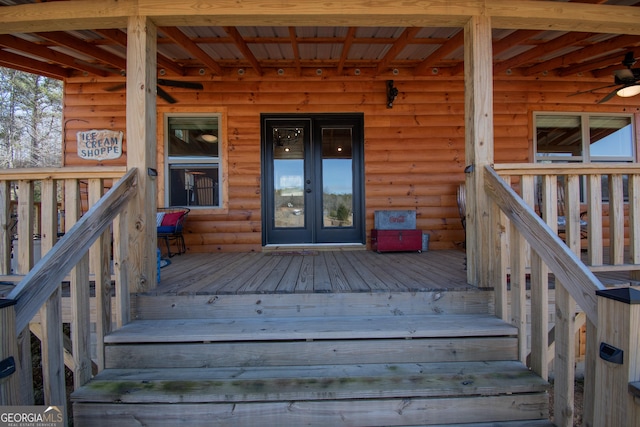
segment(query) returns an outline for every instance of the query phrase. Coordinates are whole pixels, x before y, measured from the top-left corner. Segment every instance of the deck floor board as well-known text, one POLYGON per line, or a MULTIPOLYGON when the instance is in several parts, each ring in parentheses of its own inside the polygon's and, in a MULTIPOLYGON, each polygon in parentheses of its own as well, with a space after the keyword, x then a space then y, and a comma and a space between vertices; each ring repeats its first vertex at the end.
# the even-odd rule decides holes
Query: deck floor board
MULTIPOLYGON (((422 253, 411 252, 403 253, 379 253, 362 250, 301 250, 257 253, 188 253, 172 258, 170 264, 161 270, 161 281, 153 293, 167 295, 225 295, 254 293, 261 294, 373 292, 412 292, 463 289, 472 289, 466 283, 467 278, 465 252, 458 250, 429 251, 422 253)), ((629 272, 596 273, 603 282, 612 284, 628 282, 629 272)))

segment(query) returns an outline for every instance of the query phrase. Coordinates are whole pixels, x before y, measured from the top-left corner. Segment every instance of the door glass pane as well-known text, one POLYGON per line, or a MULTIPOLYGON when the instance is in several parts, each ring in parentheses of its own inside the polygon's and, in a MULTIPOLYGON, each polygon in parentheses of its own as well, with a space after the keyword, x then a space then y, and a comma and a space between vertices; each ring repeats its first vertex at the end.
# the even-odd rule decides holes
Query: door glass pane
POLYGON ((304 219, 305 202, 304 197, 304 129, 296 127, 273 128, 273 152, 274 180, 273 184, 274 192, 274 210, 273 215, 275 228, 299 228, 305 226, 304 219))
POLYGON ((323 128, 322 133, 322 153, 323 227, 353 227, 353 179, 352 156, 352 130, 348 128, 323 128))

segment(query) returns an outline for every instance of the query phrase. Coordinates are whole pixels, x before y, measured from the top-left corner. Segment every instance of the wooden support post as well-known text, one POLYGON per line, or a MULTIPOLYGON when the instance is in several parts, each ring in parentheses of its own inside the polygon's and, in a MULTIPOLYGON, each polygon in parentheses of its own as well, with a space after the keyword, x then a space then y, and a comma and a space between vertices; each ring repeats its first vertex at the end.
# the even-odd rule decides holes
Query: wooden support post
POLYGON ((128 232, 129 242, 128 246, 129 292, 148 291, 156 286, 157 279, 156 242, 156 200, 157 186, 154 172, 157 168, 156 151, 156 72, 157 32, 155 24, 148 18, 140 16, 131 16, 128 21, 126 110, 127 148, 127 169, 138 168, 138 192, 128 207, 128 232))
POLYGON ((594 426, 615 426, 640 427, 640 412, 639 403, 630 391, 629 384, 640 381, 640 313, 640 291, 632 287, 597 291, 598 299, 598 318, 597 339, 599 356, 596 360, 596 382, 595 391, 598 397, 594 403, 594 426))
POLYGON ((486 16, 473 16, 464 27, 465 111, 465 144, 467 212, 466 240, 467 260, 467 280, 470 284, 481 287, 493 287, 491 271, 491 250, 493 240, 491 236, 491 202, 484 190, 484 167, 493 163, 494 144, 493 139, 493 82, 492 59, 492 32, 490 18, 486 16))
POLYGON ((20 367, 20 360, 18 356, 18 350, 16 333, 15 314, 15 301, 3 299, 0 302, 0 361, 7 361, 12 360, 15 368, 15 372, 3 378, 0 378, 0 406, 10 406, 25 405, 29 403, 21 401, 21 394, 19 377, 20 367))

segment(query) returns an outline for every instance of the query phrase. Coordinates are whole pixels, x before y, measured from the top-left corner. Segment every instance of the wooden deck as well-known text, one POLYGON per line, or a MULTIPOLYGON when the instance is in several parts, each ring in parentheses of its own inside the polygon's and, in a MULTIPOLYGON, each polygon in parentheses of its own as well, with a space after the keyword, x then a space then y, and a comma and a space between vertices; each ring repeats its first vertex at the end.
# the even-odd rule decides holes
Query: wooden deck
MULTIPOLYGON (((147 294, 160 295, 202 295, 320 293, 379 292, 417 292, 441 290, 463 290, 476 289, 466 284, 466 261, 464 252, 457 250, 443 250, 420 253, 411 252, 401 253, 379 253, 362 250, 302 250, 298 251, 277 251, 258 253, 189 253, 171 258, 169 265, 161 269, 161 280, 157 288, 147 294)), ((605 285, 625 285, 631 281, 629 272, 604 272, 595 274, 605 285)), ((553 286, 553 275, 549 286, 553 286)))
POLYGON ((398 292, 412 292, 438 290, 471 289, 466 283, 465 252, 452 250, 417 253, 378 253, 362 250, 325 251, 319 250, 304 250, 300 251, 279 251, 256 253, 185 254, 171 258, 171 264, 161 269, 161 281, 153 293, 161 295, 172 294, 180 295, 199 294, 302 293, 375 292, 393 291, 398 292))

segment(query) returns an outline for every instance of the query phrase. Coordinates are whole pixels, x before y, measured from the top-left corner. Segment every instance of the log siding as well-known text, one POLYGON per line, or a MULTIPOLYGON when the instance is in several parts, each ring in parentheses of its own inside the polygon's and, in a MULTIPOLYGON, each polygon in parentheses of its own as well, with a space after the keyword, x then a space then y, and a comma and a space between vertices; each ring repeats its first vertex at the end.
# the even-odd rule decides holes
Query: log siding
MULTIPOLYGON (((170 88, 170 92, 179 102, 171 106, 158 99, 157 159, 160 175, 158 181, 158 206, 164 206, 164 171, 163 114, 173 112, 222 113, 225 172, 222 193, 226 198, 222 209, 191 211, 186 228, 186 241, 189 252, 240 252, 261 251, 262 218, 261 212, 260 113, 364 113, 365 196, 367 243, 373 223, 374 210, 382 209, 416 209, 417 227, 430 234, 430 249, 449 249, 460 247, 464 238, 456 202, 456 187, 465 179, 464 86, 463 76, 434 76, 426 78, 391 76, 399 92, 392 109, 386 108, 386 80, 366 77, 299 77, 266 75, 260 78, 187 77, 204 84, 204 91, 170 88)), ((636 128, 640 118, 640 106, 635 98, 616 98, 603 105, 596 104, 598 95, 567 96, 577 91, 577 85, 559 80, 542 81, 522 76, 509 76, 505 73, 494 78, 495 163, 533 162, 533 111, 636 113, 636 128)), ((65 86, 65 144, 64 165, 69 166, 91 166, 97 163, 80 159, 76 152, 76 132, 89 129, 125 130, 125 92, 109 92, 104 90, 120 81, 115 79, 100 81, 84 77, 69 78, 65 86)), ((118 160, 104 161, 102 165, 124 165, 126 161, 126 133, 124 156, 118 160)))

